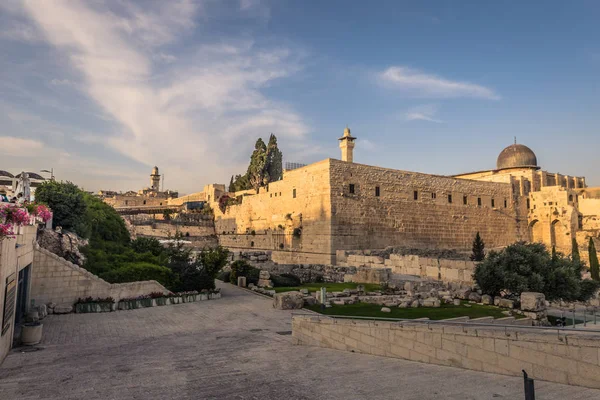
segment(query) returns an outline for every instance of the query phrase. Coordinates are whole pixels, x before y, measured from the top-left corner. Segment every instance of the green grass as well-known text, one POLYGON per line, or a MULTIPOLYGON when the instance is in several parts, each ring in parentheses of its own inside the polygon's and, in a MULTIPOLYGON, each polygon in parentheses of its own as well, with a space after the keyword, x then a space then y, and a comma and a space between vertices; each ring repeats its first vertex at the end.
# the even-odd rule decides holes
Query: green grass
MULTIPOLYGON (((456 306, 452 304, 444 304, 438 308, 428 308, 424 307, 414 308, 406 308, 390 307, 391 313, 380 312, 383 306, 379 305, 364 303, 356 303, 356 304, 340 306, 336 305, 322 310, 320 305, 311 306, 305 307, 313 311, 327 315, 374 317, 396 318, 405 319, 428 318, 432 320, 439 320, 443 319, 467 316, 472 319, 482 317, 490 316, 496 318, 502 318, 507 316, 502 313, 503 310, 493 306, 470 304, 472 307, 466 307, 464 303, 460 306, 456 306)), ((516 318, 523 318, 517 315, 516 318)))
MULTIPOLYGON (((329 283, 307 283, 300 286, 292 287, 275 287, 274 290, 278 293, 290 291, 297 291, 301 289, 308 289, 309 292, 314 292, 319 291, 321 287, 326 287, 328 292, 342 291, 345 289, 356 289, 358 283, 329 283)), ((363 284, 367 292, 381 289, 380 285, 374 284, 363 284)))

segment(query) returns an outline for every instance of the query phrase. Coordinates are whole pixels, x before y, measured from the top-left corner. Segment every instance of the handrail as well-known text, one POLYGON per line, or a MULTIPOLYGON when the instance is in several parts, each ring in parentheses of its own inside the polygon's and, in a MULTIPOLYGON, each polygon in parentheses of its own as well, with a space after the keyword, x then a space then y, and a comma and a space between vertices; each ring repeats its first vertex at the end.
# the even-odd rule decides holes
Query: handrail
POLYGON ((513 328, 517 330, 526 329, 541 331, 556 331, 559 333, 596 333, 600 334, 600 330, 589 329, 581 330, 565 327, 555 327, 533 326, 520 325, 498 324, 481 323, 477 322, 469 322, 442 320, 405 319, 401 318, 372 317, 356 316, 332 315, 318 314, 320 313, 312 314, 306 313, 292 312, 292 317, 296 316, 300 316, 336 319, 351 319, 391 322, 424 324, 429 325, 433 324, 462 326, 475 327, 491 327, 500 329, 513 328))

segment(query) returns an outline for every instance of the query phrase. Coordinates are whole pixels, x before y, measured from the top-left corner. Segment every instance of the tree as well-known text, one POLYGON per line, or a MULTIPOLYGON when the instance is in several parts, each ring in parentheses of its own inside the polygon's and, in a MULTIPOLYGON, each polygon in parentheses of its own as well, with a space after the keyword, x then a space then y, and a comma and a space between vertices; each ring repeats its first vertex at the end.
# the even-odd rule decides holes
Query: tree
POLYGON ((589 255, 590 268, 591 276, 594 281, 600 281, 600 267, 596 250, 594 242, 592 238, 590 238, 588 247, 589 255))
POLYGON ((265 144, 260 137, 255 144, 255 149, 251 157, 250 165, 249 165, 247 173, 251 187, 258 191, 259 188, 269 182, 268 174, 267 176, 265 169, 267 157, 267 148, 265 144))
POLYGON ((275 135, 271 133, 267 147, 266 171, 269 178, 269 182, 277 181, 282 179, 283 174, 282 157, 283 159, 282 152, 278 148, 277 143, 277 139, 275 135))
POLYGON ((470 260, 480 262, 478 261, 483 261, 485 257, 485 244, 480 235, 477 231, 472 247, 472 255, 470 256, 470 260))
POLYGON ((232 174, 231 179, 228 187, 228 191, 230 192, 234 192, 236 191, 235 188, 234 176, 232 174))
POLYGON ((475 267, 474 278, 480 288, 485 294, 498 295, 503 291, 518 295, 525 291, 543 292, 548 300, 562 299, 568 301, 587 300, 598 286, 598 284, 582 280, 578 265, 574 263, 570 257, 566 257, 560 253, 550 254, 543 244, 518 242, 498 252, 491 250, 485 259, 475 267))
POLYGON ((578 265, 580 270, 580 272, 583 267, 583 263, 581 259, 579 251, 579 247, 576 238, 572 238, 572 247, 571 258, 574 264, 578 265))
POLYGON ((43 183, 36 189, 36 201, 47 205, 53 212, 53 228, 60 226, 65 230, 74 232, 83 237, 89 237, 89 226, 85 226, 84 217, 87 208, 83 192, 74 184, 70 182, 64 183, 50 180, 43 183))

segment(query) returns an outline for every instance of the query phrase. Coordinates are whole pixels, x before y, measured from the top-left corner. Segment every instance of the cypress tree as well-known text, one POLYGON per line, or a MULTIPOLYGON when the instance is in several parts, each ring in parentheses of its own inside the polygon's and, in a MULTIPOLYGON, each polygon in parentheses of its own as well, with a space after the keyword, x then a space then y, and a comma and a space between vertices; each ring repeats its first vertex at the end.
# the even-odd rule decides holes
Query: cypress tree
POLYGON ((594 242, 592 238, 590 238, 588 250, 589 254, 590 270, 592 279, 596 281, 600 281, 600 267, 596 250, 594 242))
POLYGON ((248 170, 248 174, 249 180, 251 187, 258 191, 258 189, 268 183, 268 177, 266 173, 265 169, 267 158, 267 148, 263 140, 259 138, 256 143, 254 152, 253 152, 248 170))
POLYGON ((478 231, 473 242, 472 250, 472 254, 469 258, 473 261, 483 261, 485 257, 485 244, 480 235, 478 231))
POLYGON ((276 136, 271 133, 267 147, 267 155, 266 166, 265 168, 268 175, 269 182, 277 181, 282 179, 283 166, 282 165, 282 152, 278 149, 277 140, 276 136))
POLYGON ((575 266, 579 268, 580 271, 583 265, 581 261, 578 244, 575 237, 572 240, 572 249, 571 258, 575 266))
POLYGON ((229 192, 234 192, 236 191, 234 181, 234 177, 232 174, 228 189, 229 192))

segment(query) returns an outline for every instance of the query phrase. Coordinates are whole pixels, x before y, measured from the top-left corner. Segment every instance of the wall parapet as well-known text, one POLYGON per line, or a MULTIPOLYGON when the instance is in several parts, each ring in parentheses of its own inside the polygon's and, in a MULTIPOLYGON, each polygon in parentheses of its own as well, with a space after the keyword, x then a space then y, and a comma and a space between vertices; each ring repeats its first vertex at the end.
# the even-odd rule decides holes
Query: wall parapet
POLYGON ((80 298, 92 297, 97 298, 112 297, 116 300, 127 297, 135 297, 155 292, 169 293, 171 292, 155 280, 112 284, 107 282, 83 268, 66 260, 36 244, 34 249, 32 281, 31 286, 31 297, 36 304, 57 303, 74 303, 80 298))
POLYGON ((347 319, 338 319, 322 316, 294 315, 292 319, 292 335, 294 344, 315 346, 395 358, 513 376, 520 376, 525 369, 531 378, 566 384, 596 388, 600 388, 600 332, 580 331, 569 331, 562 329, 528 328, 517 326, 454 323, 442 321, 394 321, 347 319))

